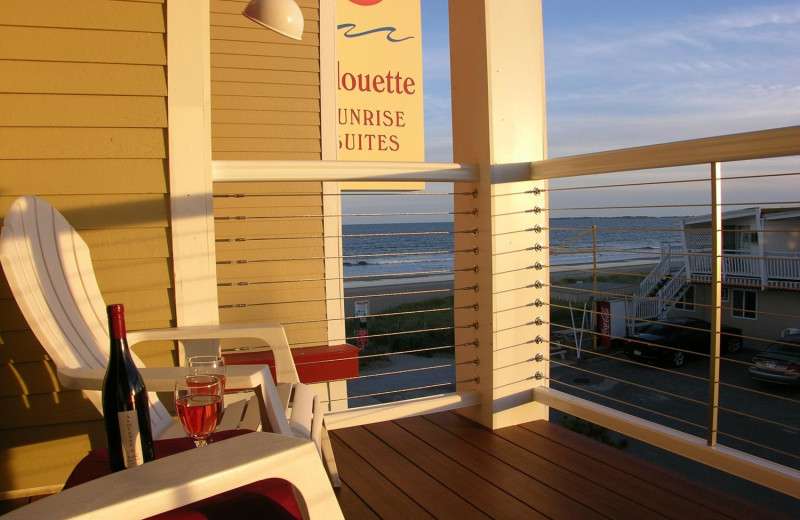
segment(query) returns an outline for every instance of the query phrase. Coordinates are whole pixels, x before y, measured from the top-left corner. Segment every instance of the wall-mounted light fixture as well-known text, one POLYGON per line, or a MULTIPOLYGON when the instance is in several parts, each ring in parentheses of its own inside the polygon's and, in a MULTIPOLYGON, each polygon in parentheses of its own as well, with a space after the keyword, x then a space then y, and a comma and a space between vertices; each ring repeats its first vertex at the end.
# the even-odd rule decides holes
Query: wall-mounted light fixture
POLYGON ((294 0, 251 0, 242 13, 246 17, 263 26, 285 36, 298 40, 302 38, 304 23, 303 15, 299 7, 294 0))

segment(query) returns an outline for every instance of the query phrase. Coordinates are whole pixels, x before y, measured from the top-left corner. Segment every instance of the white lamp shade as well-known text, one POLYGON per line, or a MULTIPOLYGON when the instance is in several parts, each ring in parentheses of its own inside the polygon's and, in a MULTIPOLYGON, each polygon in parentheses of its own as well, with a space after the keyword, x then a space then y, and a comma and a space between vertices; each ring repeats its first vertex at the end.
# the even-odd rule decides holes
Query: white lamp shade
POLYGON ((263 26, 283 35, 297 40, 301 39, 304 26, 304 21, 302 13, 299 7, 294 0, 251 0, 242 13, 246 17, 263 26))

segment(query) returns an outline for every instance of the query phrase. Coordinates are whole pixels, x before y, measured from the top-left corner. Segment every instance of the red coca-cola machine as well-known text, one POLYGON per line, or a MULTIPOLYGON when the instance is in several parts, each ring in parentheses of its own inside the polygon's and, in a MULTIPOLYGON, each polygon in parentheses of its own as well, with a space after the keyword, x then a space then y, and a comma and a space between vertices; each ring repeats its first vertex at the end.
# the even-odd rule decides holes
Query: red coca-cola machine
POLYGON ((611 348, 612 339, 622 339, 625 335, 625 313, 626 311, 625 302, 621 300, 595 300, 596 322, 596 330, 598 333, 598 345, 607 348, 611 348))

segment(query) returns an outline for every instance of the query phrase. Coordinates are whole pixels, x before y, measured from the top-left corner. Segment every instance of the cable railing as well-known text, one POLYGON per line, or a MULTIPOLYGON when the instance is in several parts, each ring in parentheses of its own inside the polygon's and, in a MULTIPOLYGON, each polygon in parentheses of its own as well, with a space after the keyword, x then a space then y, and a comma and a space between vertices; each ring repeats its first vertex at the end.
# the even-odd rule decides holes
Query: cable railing
MULTIPOLYGON (((320 355, 295 360, 299 372, 316 374, 315 381, 341 387, 339 392, 329 392, 325 398, 332 409, 351 408, 456 390, 455 367, 475 363, 474 359, 456 362, 455 351, 474 350, 474 343, 456 344, 455 330, 475 327, 474 320, 457 324, 453 317, 455 311, 475 308, 475 303, 454 305, 456 294, 476 292, 475 286, 454 286, 454 277, 458 271, 474 271, 475 246, 455 247, 455 236, 475 237, 476 228, 454 228, 452 220, 457 213, 471 215, 474 211, 408 211, 403 208, 385 212, 363 210, 364 192, 322 195, 339 198, 346 209, 333 216, 346 221, 339 232, 323 236, 317 227, 322 216, 304 191, 276 193, 273 199, 268 193, 224 193, 222 184, 214 198, 227 203, 215 220, 226 225, 216 242, 227 248, 217 266, 245 270, 247 278, 219 276, 220 310, 236 314, 259 309, 264 318, 281 320, 294 348, 319 351, 320 355), (299 305, 318 308, 286 317, 276 313, 299 305), (325 272, 323 262, 333 260, 342 267, 338 277, 325 272), (330 316, 320 310, 329 304, 342 307, 344 316, 330 316), (340 241, 340 250, 333 252, 322 248, 324 238, 340 241), (323 290, 323 283, 341 283, 342 291, 335 295, 323 290), (352 347, 335 353, 324 352, 332 344, 352 347), (339 336, 331 336, 329 322, 340 322, 339 336), (464 267, 455 267, 454 258, 465 257, 464 267), (273 210, 279 204, 288 209, 285 215, 273 210), (275 249, 287 245, 289 249, 275 255, 275 249), (229 288, 234 294, 222 296, 229 288), (389 220, 385 225, 374 220, 389 220)), ((433 195, 428 192, 371 193, 371 200, 399 201, 410 208, 433 195)), ((474 192, 448 192, 435 194, 441 199, 474 199, 474 192)), ((246 348, 248 355, 258 348, 246 348)))
MULTIPOLYGON (((712 201, 713 178, 673 179, 657 169, 659 180, 649 181, 647 173, 637 172, 638 182, 605 184, 612 175, 584 177, 585 182, 570 178, 570 186, 560 190, 554 180, 549 189, 552 216, 577 209, 596 216, 597 227, 592 227, 592 265, 573 266, 565 275, 551 271, 551 346, 567 353, 564 360, 550 359, 549 388, 691 436, 706 445, 730 448, 771 461, 788 468, 800 469, 800 455, 794 447, 800 413, 800 396, 792 388, 757 380, 750 373, 756 356, 785 329, 800 322, 798 238, 800 234, 800 208, 789 187, 779 196, 762 194, 769 185, 737 191, 736 184, 766 178, 791 182, 800 177, 796 172, 763 173, 755 168, 751 173, 721 178, 719 192, 732 195, 712 201), (617 224, 609 215, 635 211, 637 218, 652 220, 654 226, 670 207, 674 225, 660 228, 678 236, 637 269, 633 253, 612 242, 602 230, 603 222, 617 224), (660 202, 653 204, 610 204, 606 189, 611 186, 657 191, 660 202), (687 202, 686 185, 700 185, 709 195, 707 202, 687 202), (600 205, 573 204, 583 193, 603 193, 600 205), (620 258, 607 270, 599 259, 614 254, 620 258), (714 335, 719 338, 719 352, 713 351, 714 335), (720 240, 716 250, 712 242, 717 232, 720 240), (634 292, 620 282, 637 287, 634 292)), ((628 424, 604 417, 601 423, 617 431, 636 430, 628 424)), ((541 399, 554 408, 568 408, 569 399, 554 399, 542 392, 541 399)), ((643 226, 632 226, 627 231, 631 240, 642 231, 643 226)), ((799 359, 800 344, 792 342, 799 359)), ((640 436, 651 443, 655 435, 640 436)), ((684 454, 694 453, 688 442, 684 454)), ((800 365, 794 371, 800 384, 800 365)), ((556 227, 551 216, 551 238, 556 227)), ((552 241, 551 252, 558 249, 552 241)), ((730 467, 722 461, 718 467, 730 467)))
MULTIPOLYGON (((293 347, 347 343, 359 349, 340 359, 298 360, 298 364, 334 365, 342 359, 358 362, 358 371, 322 383, 341 386, 327 395, 332 409, 354 412, 376 403, 402 403, 423 396, 455 396, 448 406, 478 405, 476 390, 490 381, 495 392, 532 383, 534 401, 790 494, 800 463, 791 443, 797 432, 800 401, 792 389, 763 383, 750 377, 754 356, 783 331, 800 322, 800 288, 787 284, 771 286, 763 280, 794 277, 800 221, 792 189, 770 194, 763 180, 790 182, 800 175, 772 164, 752 165, 723 180, 718 162, 798 155, 798 128, 769 131, 531 163, 528 179, 553 179, 547 188, 534 190, 511 181, 503 192, 489 195, 473 190, 463 178, 477 176, 476 169, 462 165, 414 168, 413 178, 432 181, 434 168, 451 172, 459 188, 446 193, 454 210, 412 212, 414 193, 390 195, 406 200, 406 208, 325 212, 325 191, 302 204, 285 195, 263 205, 266 218, 227 219, 227 228, 248 222, 280 228, 254 233, 218 235, 222 245, 266 250, 268 257, 251 252, 240 258, 217 255, 221 266, 271 265, 263 279, 247 277, 243 287, 293 287, 229 299, 221 291, 238 283, 220 276, 220 303, 233 311, 257 307, 275 307, 264 317, 285 323, 293 347), (388 232, 368 228, 384 217, 432 222, 452 218, 450 229, 388 232), (483 197, 491 197, 498 228, 474 225, 483 197), (671 343, 646 331, 671 321, 684 339, 671 343), (480 305, 488 274, 494 279, 492 294, 500 307, 480 305), (488 369, 520 374, 499 383, 480 377, 488 369), (423 238, 453 242, 412 251, 408 244, 423 238), (492 327, 491 360, 476 333, 492 327), (389 241, 397 250, 373 244, 351 253, 354 241, 389 241), (436 302, 425 310, 393 304, 399 300, 436 302), (346 225, 330 230, 320 223, 328 215, 344 220, 346 225), (287 227, 298 220, 312 223, 313 233, 287 227), (541 287, 549 289, 550 297, 518 297, 541 287), (743 272, 753 273, 760 267, 762 279, 743 280, 743 272), (278 218, 275 206, 282 206, 295 220, 278 218), (701 175, 694 164, 711 165, 712 175, 701 175), (329 260, 340 266, 336 273, 322 266, 329 260), (624 198, 610 196, 620 190, 633 190, 624 198), (491 261, 481 254, 491 241, 491 261), (342 292, 330 291, 331 282, 342 285, 342 292), (424 257, 423 266, 403 267, 424 257), (758 218, 758 228, 741 220, 758 218), (453 264, 438 266, 439 255, 453 264), (542 260, 528 260, 540 252, 546 255, 542 260), (376 343, 393 345, 376 352, 376 343), (395 363, 413 356, 416 363, 395 363), (319 296, 297 298, 317 290, 319 296), (422 317, 422 325, 405 321, 422 317), (756 456, 775 464, 763 466, 756 456)), ((292 170, 279 171, 273 181, 281 185, 292 170)), ((336 180, 336 171, 320 173, 318 180, 336 180)), ((510 180, 503 164, 495 167, 505 183, 510 180)), ((372 179, 395 180, 391 175, 377 175, 372 179)), ((245 168, 251 181, 257 167, 245 168)), ((359 170, 359 180, 370 180, 364 170, 359 170)), ((440 400, 426 409, 442 409, 440 400)))

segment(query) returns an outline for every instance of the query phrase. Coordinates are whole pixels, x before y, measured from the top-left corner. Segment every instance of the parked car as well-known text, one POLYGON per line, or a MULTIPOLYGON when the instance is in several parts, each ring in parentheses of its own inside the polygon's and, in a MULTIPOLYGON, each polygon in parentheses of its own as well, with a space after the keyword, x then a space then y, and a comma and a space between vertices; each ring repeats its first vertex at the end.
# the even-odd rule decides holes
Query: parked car
MULTIPOLYGON (((667 364, 677 367, 681 367, 693 353, 702 354, 708 354, 710 341, 710 323, 703 320, 688 318, 668 318, 647 324, 636 333, 626 337, 623 341, 623 348, 626 355, 631 358, 667 364)), ((740 350, 742 344, 741 329, 733 327, 723 326, 721 330, 721 352, 726 353, 734 353, 740 350)))
POLYGON ((753 361, 754 366, 750 366, 748 370, 750 377, 756 380, 785 385, 800 386, 800 333, 795 333, 783 337, 778 341, 771 344, 764 350, 754 356, 753 361))

